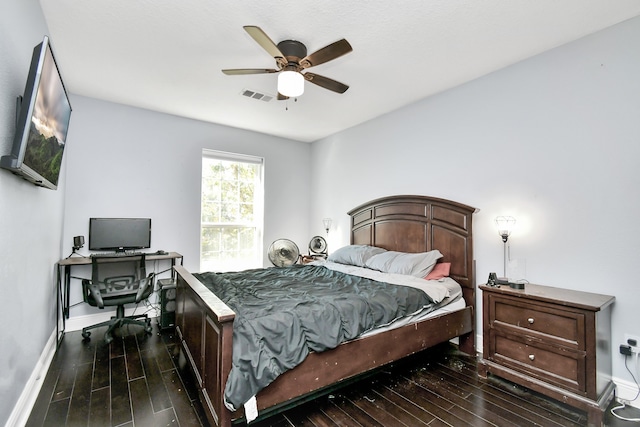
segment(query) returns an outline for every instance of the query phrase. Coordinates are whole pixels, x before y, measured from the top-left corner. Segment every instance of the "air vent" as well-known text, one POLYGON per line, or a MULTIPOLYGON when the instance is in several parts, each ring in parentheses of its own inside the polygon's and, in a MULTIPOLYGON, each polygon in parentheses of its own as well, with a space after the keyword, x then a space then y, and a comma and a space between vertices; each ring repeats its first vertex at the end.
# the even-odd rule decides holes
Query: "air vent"
POLYGON ((243 96, 266 102, 268 102, 275 98, 273 95, 272 95, 261 93, 257 91, 246 89, 244 89, 241 93, 243 96))

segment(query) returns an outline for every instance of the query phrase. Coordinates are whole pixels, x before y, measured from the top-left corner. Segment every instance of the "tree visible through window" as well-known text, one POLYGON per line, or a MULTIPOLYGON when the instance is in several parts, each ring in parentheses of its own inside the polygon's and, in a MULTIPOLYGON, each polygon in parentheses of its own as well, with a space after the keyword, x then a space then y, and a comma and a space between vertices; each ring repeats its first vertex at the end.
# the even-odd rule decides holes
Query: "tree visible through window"
POLYGON ((263 162, 261 158, 204 150, 202 160, 201 215, 201 234, 200 271, 235 271, 251 268, 261 267, 263 210, 263 190, 262 175, 263 162))

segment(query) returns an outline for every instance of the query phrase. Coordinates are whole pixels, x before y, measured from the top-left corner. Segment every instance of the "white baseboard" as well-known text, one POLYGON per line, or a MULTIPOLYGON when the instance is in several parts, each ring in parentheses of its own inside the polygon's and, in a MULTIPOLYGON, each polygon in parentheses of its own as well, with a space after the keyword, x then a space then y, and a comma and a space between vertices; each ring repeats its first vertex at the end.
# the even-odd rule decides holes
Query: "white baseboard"
POLYGON ((640 409, 640 398, 636 398, 638 395, 638 387, 635 383, 621 379, 617 378, 613 378, 613 382, 615 383, 616 387, 616 397, 619 402, 623 402, 628 405, 640 409))
POLYGON ((47 342, 40 357, 17 402, 4 427, 20 427, 25 425, 32 410, 56 351, 56 331, 54 330, 47 342))

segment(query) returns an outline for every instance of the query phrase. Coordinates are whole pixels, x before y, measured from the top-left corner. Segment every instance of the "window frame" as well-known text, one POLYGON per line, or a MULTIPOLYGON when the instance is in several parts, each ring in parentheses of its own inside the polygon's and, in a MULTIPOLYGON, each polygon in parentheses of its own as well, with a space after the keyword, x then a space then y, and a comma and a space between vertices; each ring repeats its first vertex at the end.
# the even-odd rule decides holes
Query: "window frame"
MULTIPOLYGON (((200 271, 214 271, 208 267, 204 267, 205 262, 203 256, 203 231, 207 228, 255 228, 255 258, 247 262, 241 269, 255 268, 259 268, 263 266, 263 259, 264 211, 264 178, 265 162, 264 157, 214 150, 206 148, 202 150, 200 181, 200 221, 199 244, 199 259, 200 271), (204 174, 201 172, 206 159, 218 160, 241 163, 250 164, 259 166, 258 182, 254 187, 254 219, 253 223, 249 225, 241 222, 203 222, 204 193, 203 195, 204 174)), ((216 271, 221 271, 225 270, 221 265, 216 271)))

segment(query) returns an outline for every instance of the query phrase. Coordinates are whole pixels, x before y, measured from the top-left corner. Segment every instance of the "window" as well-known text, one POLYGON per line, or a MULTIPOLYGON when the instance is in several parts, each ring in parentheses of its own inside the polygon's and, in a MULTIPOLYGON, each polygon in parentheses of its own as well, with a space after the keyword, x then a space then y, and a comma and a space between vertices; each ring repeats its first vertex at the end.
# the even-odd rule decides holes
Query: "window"
POLYGON ((234 271, 262 267, 263 184, 263 158, 207 150, 203 150, 202 162, 200 271, 234 271))

